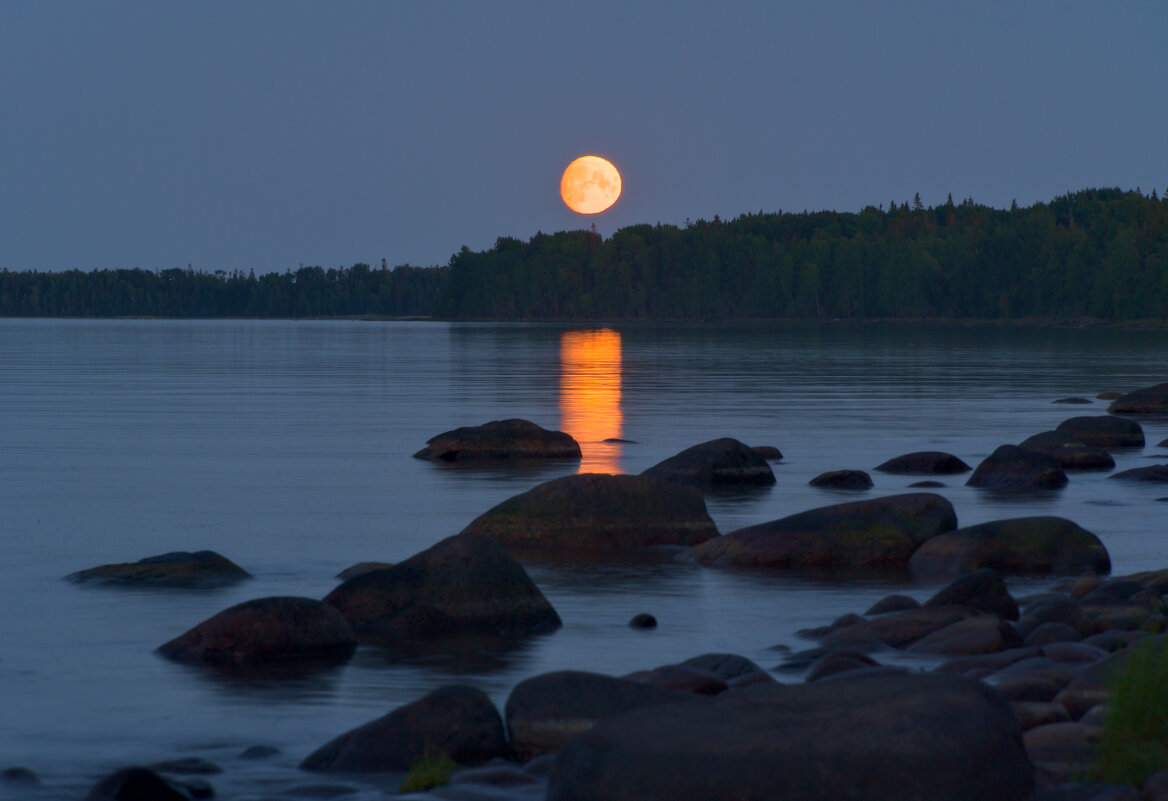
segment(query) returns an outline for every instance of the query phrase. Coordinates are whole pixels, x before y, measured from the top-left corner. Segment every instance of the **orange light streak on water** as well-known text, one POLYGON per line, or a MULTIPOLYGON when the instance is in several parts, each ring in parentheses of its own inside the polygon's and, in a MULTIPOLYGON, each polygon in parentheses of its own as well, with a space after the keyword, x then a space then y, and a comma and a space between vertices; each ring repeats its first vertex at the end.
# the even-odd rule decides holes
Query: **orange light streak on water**
POLYGON ((621 444, 603 440, 622 437, 623 417, 621 407, 621 336, 612 329, 569 330, 562 334, 560 351, 561 369, 560 393, 561 429, 579 441, 582 450, 581 473, 620 473, 621 444))

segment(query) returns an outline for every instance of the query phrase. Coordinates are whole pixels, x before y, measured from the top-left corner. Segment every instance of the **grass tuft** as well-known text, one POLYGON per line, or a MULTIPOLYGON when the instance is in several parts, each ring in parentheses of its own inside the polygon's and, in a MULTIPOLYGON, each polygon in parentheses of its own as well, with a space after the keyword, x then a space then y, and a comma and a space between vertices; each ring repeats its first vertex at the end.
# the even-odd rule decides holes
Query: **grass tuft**
POLYGON ((1125 662, 1108 683, 1109 692, 1104 727, 1099 741, 1100 751, 1095 776, 1099 781, 1139 786, 1152 774, 1168 767, 1168 643, 1157 637, 1156 641, 1134 644, 1125 662))
POLYGON ((445 753, 427 753, 411 767, 399 790, 400 793, 422 792, 446 784, 454 772, 458 770, 461 766, 445 753))

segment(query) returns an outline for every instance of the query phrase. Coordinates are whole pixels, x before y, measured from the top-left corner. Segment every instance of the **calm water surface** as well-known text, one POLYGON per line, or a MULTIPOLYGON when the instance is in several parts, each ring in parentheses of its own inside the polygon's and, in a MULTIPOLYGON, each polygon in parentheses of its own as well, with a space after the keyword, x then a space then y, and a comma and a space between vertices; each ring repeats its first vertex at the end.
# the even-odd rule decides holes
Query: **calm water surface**
MULTIPOLYGON (((517 681, 543 671, 578 667, 617 675, 714 651, 733 651, 773 668, 783 657, 773 646, 808 647, 793 632, 863 608, 893 590, 925 597, 933 588, 873 580, 838 582, 724 571, 674 563, 532 564, 527 568, 565 620, 562 631, 475 655, 394 654, 364 648, 343 668, 277 681, 231 679, 159 659, 152 649, 229 605, 265 595, 323 596, 336 585, 335 573, 360 560, 402 560, 459 530, 483 510, 542 481, 576 471, 581 465, 559 464, 539 469, 450 469, 410 458, 430 436, 450 428, 515 416, 571 432, 585 444, 584 470, 638 472, 687 446, 722 435, 781 448, 775 488, 707 499, 722 532, 829 503, 900 492, 914 479, 874 474, 877 489, 859 495, 811 489, 806 481, 827 469, 871 467, 912 449, 946 450, 974 464, 1002 443, 1014 443, 1078 414, 1102 414, 1106 404, 1054 405, 1053 399, 1156 384, 1168 377, 1168 335, 1162 332, 878 326, 619 325, 604 329, 548 325, 335 322, 0 320, 0 673, 0 766, 25 765, 43 777, 42 798, 82 797, 95 778, 121 765, 200 755, 228 768, 213 781, 222 798, 260 798, 268 789, 320 782, 294 770, 300 759, 325 741, 447 682, 469 682, 501 703, 517 681), (61 580, 75 570, 172 551, 216 549, 253 573, 256 580, 222 591, 150 591, 81 586, 61 580), (265 763, 242 763, 238 752, 254 743, 277 746, 283 754, 265 763), (657 631, 632 631, 625 623, 641 610, 659 617, 657 631)), ((1066 490, 1030 498, 996 499, 949 479, 944 490, 965 525, 1003 517, 1050 513, 1070 518, 1101 536, 1119 573, 1168 565, 1163 487, 1124 484, 1097 474, 1075 474, 1066 490)), ((1117 456, 1119 469, 1168 460, 1168 420, 1144 422, 1149 447, 1117 456)), ((1045 585, 1015 581, 1016 593, 1045 585)))

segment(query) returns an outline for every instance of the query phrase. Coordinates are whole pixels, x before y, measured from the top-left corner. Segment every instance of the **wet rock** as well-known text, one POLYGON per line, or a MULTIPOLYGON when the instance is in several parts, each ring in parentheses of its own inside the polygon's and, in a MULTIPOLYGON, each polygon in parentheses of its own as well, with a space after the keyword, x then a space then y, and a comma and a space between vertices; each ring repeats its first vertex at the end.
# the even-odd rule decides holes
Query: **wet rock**
MULTIPOLYGON (((1090 783, 1083 783, 1076 781, 1065 781, 1034 794, 1026 801, 1154 801, 1141 796, 1140 791, 1133 787, 1125 785, 1090 783)), ((1058 779, 1067 779, 1076 778, 1082 774, 1076 771, 1073 766, 1067 765, 1059 775, 1058 779)))
POLYGON ((988 676, 1010 665, 1023 660, 1040 656, 1041 652, 1039 648, 1023 646, 995 653, 959 657, 945 661, 935 669, 941 672, 953 672, 971 675, 976 673, 980 677, 988 676))
POLYGON ((916 600, 908 596, 900 594, 891 594, 878 601, 869 608, 864 614, 868 616, 920 608, 921 604, 916 600))
POLYGON ((960 529, 933 537, 920 546, 909 561, 909 569, 918 577, 958 575, 982 567, 990 567, 1004 574, 1053 575, 1073 575, 1089 570, 1099 573, 1110 572, 1110 560, 1103 543, 1093 534, 1065 518, 1044 516, 997 520, 960 529))
POLYGON ((922 451, 905 454, 888 460, 874 468, 877 471, 895 474, 907 474, 948 475, 964 473, 971 470, 970 466, 956 456, 944 452, 928 451, 922 451))
POLYGON ((773 681, 769 674, 748 658, 736 654, 720 653, 706 653, 686 660, 680 664, 709 672, 726 682, 732 687, 759 681, 773 681))
POLYGON ((760 456, 768 461, 775 461, 782 460, 783 456, 781 452, 777 447, 771 446, 753 446, 752 449, 760 456))
POLYGON ((337 574, 336 578, 343 580, 349 579, 359 575, 377 570, 393 567, 393 563, 374 561, 368 561, 355 564, 337 574))
MULTIPOLYGON (((1083 642, 1051 642, 1041 646, 1043 655, 1057 662, 1062 662, 1068 664, 1092 664, 1108 657, 1110 652, 1083 642)), ((1065 625, 1063 624, 1043 624, 1047 625, 1065 625)))
POLYGON ((1023 732, 1040 725, 1052 723, 1069 721, 1070 719, 1066 709, 1060 704, 1052 702, 1012 701, 1010 705, 1023 732))
POLYGON ((414 454, 414 458, 450 462, 549 459, 580 459, 582 454, 579 445, 571 436, 562 432, 548 430, 526 420, 509 419, 491 422, 478 426, 462 427, 439 434, 427 441, 427 446, 414 454))
POLYGON ((733 438, 720 438, 693 446, 643 471, 641 476, 704 489, 732 485, 770 485, 775 483, 775 477, 766 459, 752 448, 733 438))
POLYGON ((678 691, 712 696, 728 690, 729 685, 711 672, 687 665, 666 665, 650 670, 637 671, 620 677, 627 680, 678 691))
POLYGON ((879 662, 866 654, 853 650, 844 649, 830 651, 812 663, 804 680, 809 683, 817 681, 843 672, 879 666, 879 662))
POLYGON ((694 545, 718 536, 714 522, 708 514, 702 494, 696 489, 643 476, 594 474, 578 474, 549 481, 500 503, 471 522, 462 532, 485 535, 508 547, 561 550, 614 550, 663 545, 694 545))
POLYGON ((360 642, 387 647, 403 641, 440 638, 473 633, 495 635, 539 633, 559 628, 561 619, 523 567, 500 546, 488 538, 473 534, 462 534, 447 538, 395 566, 357 576, 341 584, 325 597, 325 602, 339 610, 350 623, 360 642))
POLYGON ((224 666, 243 666, 269 662, 296 660, 346 660, 357 647, 353 630, 341 613, 331 606, 313 599, 290 597, 269 597, 244 602, 219 613, 158 648, 161 655, 183 662, 224 666))
POLYGON ((30 769, 20 766, 13 766, 0 770, 0 781, 7 785, 14 786, 35 787, 41 784, 39 777, 30 769))
POLYGON ((934 606, 894 613, 863 621, 830 633, 821 639, 821 645, 828 648, 854 647, 873 640, 894 648, 905 648, 926 636, 956 623, 981 614, 978 610, 960 606, 934 606))
POLYGON ((946 486, 943 482, 932 480, 923 480, 906 485, 910 488, 943 488, 946 486))
POLYGON ((858 490, 868 489, 874 486, 871 478, 866 472, 859 470, 836 470, 823 473, 811 479, 808 485, 820 488, 858 490))
POLYGON ((1090 447, 1067 432, 1049 431, 1031 436, 1019 444, 1020 448, 1050 455, 1064 470, 1083 470, 1110 469, 1115 466, 1114 458, 1104 448, 1090 447))
POLYGON ((263 745, 254 745, 247 748, 239 754, 239 758, 245 760, 259 760, 266 759, 277 756, 281 753, 280 749, 271 746, 263 745))
POLYGON ((844 673, 814 684, 768 685, 723 695, 701 704, 672 704, 634 712, 600 723, 565 746, 553 768, 547 798, 551 801, 642 801, 649 798, 675 801, 720 798, 783 799, 789 801, 853 798, 880 801, 891 799, 931 799, 935 801, 1020 801, 1033 790, 1033 773, 1022 746, 1020 730, 1006 702, 984 684, 958 676, 887 671, 878 668, 844 673))
POLYGON ((194 797, 179 784, 166 779, 150 769, 139 766, 133 766, 120 769, 101 780, 93 786, 86 797, 86 801, 190 801, 194 797))
POLYGON ((1058 662, 1043 656, 1037 656, 1015 661, 986 677, 986 681, 992 684, 1007 680, 1025 677, 1032 678, 1043 678, 1052 682, 1062 690, 1078 677, 1080 670, 1079 666, 1058 662))
POLYGON ((1162 465, 1153 465, 1128 469, 1114 474, 1108 477, 1114 479, 1131 481, 1154 482, 1168 482, 1168 464, 1162 465))
POLYGON ((691 548, 689 554, 703 564, 754 566, 813 570, 855 567, 886 569, 903 569, 918 546, 929 539, 956 526, 956 515, 950 502, 934 493, 912 493, 817 508, 771 522, 738 530, 691 548))
POLYGON ((1137 422, 1112 415, 1102 415, 1070 418, 1057 425, 1056 431, 1068 433, 1089 446, 1112 450, 1120 448, 1142 447, 1146 444, 1142 428, 1137 422))
POLYGON ((1018 605, 1009 592, 999 573, 992 568, 982 567, 956 579, 946 586, 925 602, 924 607, 937 606, 964 605, 990 613, 1006 620, 1016 620, 1019 616, 1018 605))
POLYGON ((1135 390, 1124 395, 1114 401, 1108 408, 1108 412, 1115 414, 1127 414, 1131 415, 1148 414, 1162 414, 1168 411, 1168 382, 1135 390))
POLYGON ((1004 491, 1026 491, 1061 488, 1067 483, 1066 475, 1053 458, 1045 454, 1011 445, 1002 445, 978 465, 966 484, 971 487, 1004 491))
POLYGON ((557 752, 568 741, 593 727, 598 721, 638 709, 661 706, 683 701, 691 703, 708 703, 709 699, 702 696, 593 673, 577 671, 561 671, 539 675, 525 680, 514 687, 506 703, 504 712, 513 755, 517 759, 525 761, 541 754, 557 752))
POLYGON ((1097 394, 1094 398, 1101 400, 1116 400, 1123 397, 1123 393, 1112 391, 1106 391, 1097 394))
POLYGON ((185 775, 210 775, 222 773, 222 768, 216 764, 197 757, 189 757, 150 764, 149 768, 158 772, 185 775))
POLYGON ((66 576, 66 580, 82 583, 91 582, 118 585, 188 588, 204 588, 230 585, 251 578, 251 574, 228 559, 213 551, 204 550, 193 552, 173 552, 145 558, 136 562, 108 564, 80 571, 66 576))
POLYGON ((1098 740, 1100 729, 1075 722, 1058 722, 1035 727, 1023 733, 1023 740, 1027 753, 1035 764, 1053 763, 1057 765, 1069 766, 1072 771, 1088 767, 1096 760, 1098 753, 1098 740))
POLYGON ((1073 405, 1090 404, 1094 402, 1092 400, 1081 397, 1074 396, 1070 397, 1065 397, 1052 401, 1053 404, 1069 404, 1073 405))
POLYGON ((315 771, 342 772, 371 772, 406 771, 425 755, 445 754, 461 765, 478 765, 505 754, 507 747, 502 718, 488 697, 479 689, 460 684, 441 688, 384 716, 343 734, 316 750, 301 762, 300 769, 315 771))
POLYGON ((1009 623, 992 614, 984 614, 956 622, 929 634, 912 643, 907 649, 912 652, 954 656, 961 656, 997 652, 1022 646, 1021 638, 1009 623))
MULTIPOLYGON (((993 685, 1000 694, 1011 702, 1051 702, 1062 689, 1048 678, 1037 676, 1018 676, 1020 677, 1007 678, 997 682, 993 685)), ((1063 718, 1068 719, 1064 708, 1063 718)))
POLYGON ((1040 624, 1026 636, 1024 645, 1042 646, 1060 642, 1079 642, 1083 636, 1079 629, 1064 622, 1049 621, 1040 624))
POLYGON ((497 788, 521 787, 539 784, 541 780, 531 773, 519 767, 507 762, 495 762, 476 768, 472 768, 458 771, 451 778, 449 784, 454 785, 480 785, 497 788))
POLYGON ((638 629, 649 629, 656 628, 658 624, 657 620, 653 615, 646 613, 639 613, 632 618, 628 624, 630 627, 638 629))
POLYGON ((1065 624, 1076 630, 1081 637, 1091 634, 1093 629, 1092 623, 1079 601, 1068 597, 1056 597, 1042 600, 1026 606, 1016 625, 1017 631, 1025 639, 1041 625, 1052 622, 1065 624))

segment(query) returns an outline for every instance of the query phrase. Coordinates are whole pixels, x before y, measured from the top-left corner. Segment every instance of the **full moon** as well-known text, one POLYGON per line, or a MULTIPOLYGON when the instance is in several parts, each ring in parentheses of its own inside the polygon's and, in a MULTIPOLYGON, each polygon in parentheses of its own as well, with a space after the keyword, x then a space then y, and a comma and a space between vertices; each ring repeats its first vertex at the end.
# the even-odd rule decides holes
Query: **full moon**
POLYGON ((576 159, 569 164, 562 175, 560 189, 562 199, 569 208, 580 214, 596 214, 604 211, 612 206, 620 196, 622 187, 621 175, 612 163, 601 157, 586 154, 576 159))

